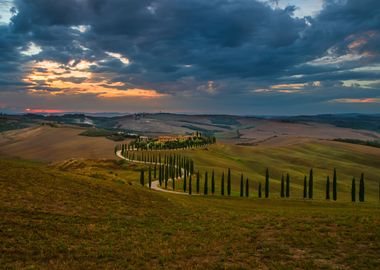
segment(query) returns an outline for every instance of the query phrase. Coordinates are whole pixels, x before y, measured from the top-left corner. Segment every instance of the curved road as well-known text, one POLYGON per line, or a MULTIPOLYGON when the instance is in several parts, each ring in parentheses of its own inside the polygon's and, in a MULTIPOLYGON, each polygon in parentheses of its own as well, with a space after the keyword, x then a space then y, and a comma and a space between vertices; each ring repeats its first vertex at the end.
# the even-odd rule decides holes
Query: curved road
MULTIPOLYGON (((164 189, 160 187, 159 182, 160 181, 156 180, 151 182, 151 189, 162 192, 170 193, 174 194, 185 195, 191 195, 187 193, 175 191, 164 189)), ((122 159, 126 160, 130 162, 148 164, 155 165, 156 163, 139 161, 135 160, 131 160, 123 156, 122 157, 121 150, 117 150, 116 152, 116 156, 122 159)), ((184 174, 184 170, 185 169, 181 168, 182 174, 184 174)), ((157 163, 158 166, 159 165, 163 165, 163 163, 157 163)), ((192 195, 200 195, 198 194, 190 194, 192 195)), ((167 180, 172 180, 171 178, 167 180)), ((149 184, 146 185, 149 187, 149 184)), ((182 180, 182 177, 181 178, 182 180)))

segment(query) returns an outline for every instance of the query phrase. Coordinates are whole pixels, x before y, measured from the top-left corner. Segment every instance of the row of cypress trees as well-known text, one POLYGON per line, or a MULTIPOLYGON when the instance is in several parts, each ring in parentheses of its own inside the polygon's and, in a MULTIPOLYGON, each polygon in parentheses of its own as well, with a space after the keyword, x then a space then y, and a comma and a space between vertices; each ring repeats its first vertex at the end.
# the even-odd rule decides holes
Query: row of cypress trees
MULTIPOLYGON (((228 168, 226 180, 227 183, 225 183, 225 174, 223 171, 221 178, 221 187, 220 191, 222 196, 226 195, 231 197, 231 170, 228 168)), ((249 184, 249 180, 247 177, 244 182, 243 174, 241 174, 240 185, 240 197, 249 197, 249 190, 250 192, 249 184)), ((189 183, 187 184, 187 174, 185 174, 183 178, 184 182, 183 183, 183 191, 186 192, 188 185, 188 190, 189 194, 192 194, 192 174, 189 175, 189 183)), ((209 178, 207 170, 204 177, 203 194, 208 196, 209 192, 209 178)), ((265 197, 268 198, 269 196, 269 171, 267 168, 266 172, 265 185, 265 197)), ((197 194, 200 194, 200 175, 199 170, 195 175, 196 179, 195 186, 197 194)), ((211 194, 215 195, 215 174, 213 169, 211 176, 211 194)), ((259 183, 258 193, 258 197, 261 198, 262 196, 262 192, 261 183, 259 183)), ((289 180, 289 176, 288 175, 288 180, 287 193, 289 198, 290 191, 289 180)), ((175 185, 172 180, 173 186, 173 190, 175 189, 175 185)), ((165 188, 167 188, 167 185, 165 181, 165 188)))
MULTIPOLYGON (((158 177, 160 185, 166 188, 168 187, 169 178, 174 179, 173 175, 170 171, 170 166, 162 164, 159 167, 159 173, 158 177)), ((309 175, 309 181, 305 175, 304 181, 303 198, 306 199, 313 199, 313 190, 314 184, 313 169, 311 169, 309 175)), ((221 186, 220 193, 223 197, 226 194, 231 197, 231 170, 228 168, 227 175, 227 187, 225 184, 225 175, 223 171, 220 181, 221 186), (226 187, 226 193, 225 190, 225 185, 226 187)), ((290 198, 290 176, 288 172, 286 176, 282 175, 281 179, 280 198, 290 198)), ((192 194, 192 173, 187 171, 182 175, 183 181, 183 191, 192 194)), ((243 173, 241 174, 240 181, 240 197, 249 197, 250 188, 249 187, 249 178, 244 179, 243 173)), ((334 168, 332 184, 332 198, 335 202, 338 198, 337 183, 337 172, 334 168)), ((359 184, 359 192, 358 196, 360 202, 364 202, 365 197, 364 175, 362 172, 359 184)), ((264 190, 265 198, 269 197, 270 186, 269 175, 269 170, 266 168, 265 179, 265 185, 264 190)), ((206 170, 204 178, 203 195, 209 195, 209 176, 206 170)), ((330 189, 331 185, 329 176, 327 176, 325 189, 326 191, 325 200, 330 200, 331 191, 330 189)), ((352 179, 351 196, 352 202, 356 202, 356 183, 355 178, 352 179)), ((199 171, 195 174, 196 180, 195 186, 197 195, 200 193, 200 174, 199 171)), ((213 169, 211 176, 211 194, 215 195, 215 173, 213 169)), ((259 182, 258 189, 258 197, 262 198, 262 189, 261 182, 259 182)), ((144 172, 142 169, 140 179, 140 183, 144 186, 144 172)), ((149 166, 149 188, 151 185, 152 177, 151 168, 149 166)), ((175 181, 172 180, 172 189, 176 190, 175 181)), ((156 179, 156 172, 154 168, 154 176, 156 179)))
MULTIPOLYGON (((309 181, 307 184, 307 178, 305 175, 304 182, 304 187, 303 198, 307 199, 305 198, 313 199, 313 171, 311 168, 309 175, 309 181)), ((332 198, 335 202, 338 198, 337 177, 337 172, 335 168, 333 172, 332 189, 332 198)), ((362 172, 359 184, 359 201, 364 203, 365 199, 365 192, 364 175, 362 172)), ((326 179, 325 192, 326 192, 325 197, 326 201, 331 199, 331 191, 330 187, 331 187, 330 177, 328 175, 326 179)), ((355 178, 352 179, 351 192, 351 198, 352 202, 356 202, 356 183, 355 178)), ((379 194, 379 199, 380 197, 380 192, 379 194)))
POLYGON ((286 175, 286 182, 285 184, 284 175, 282 175, 281 182, 281 189, 280 194, 281 198, 287 197, 286 198, 290 197, 290 177, 288 173, 286 175), (285 186, 286 184, 286 188, 285 186))
POLYGON ((114 149, 115 153, 119 150, 123 151, 154 151, 171 150, 175 150, 195 148, 201 148, 211 144, 215 144, 217 139, 213 136, 209 137, 207 136, 203 136, 199 133, 199 134, 194 136, 192 139, 182 140, 175 140, 163 142, 158 141, 153 139, 145 140, 137 139, 128 143, 120 144, 121 145, 116 145, 114 149))
MULTIPOLYGON (((134 160, 149 164, 154 164, 153 168, 149 167, 149 186, 151 186, 152 179, 158 179, 161 186, 167 188, 169 179, 183 179, 183 192, 187 192, 192 193, 192 175, 194 175, 194 163, 192 159, 175 154, 161 155, 161 153, 157 154, 135 155, 134 151, 124 151, 124 155, 127 159, 134 160)), ((329 175, 326 179, 325 192, 325 200, 331 199, 335 201, 338 199, 337 176, 337 172, 335 168, 333 172, 332 186, 329 175)), ((304 176, 303 199, 313 199, 314 193, 314 182, 313 169, 310 168, 309 177, 304 176)), ((223 197, 225 195, 231 196, 231 170, 228 168, 226 180, 225 179, 225 173, 223 172, 221 178, 221 186, 220 193, 223 197)), ((280 198, 290 198, 290 176, 287 172, 286 176, 282 175, 281 181, 280 198)), ((244 180, 242 173, 240 181, 240 197, 249 196, 249 182, 248 178, 244 180)), ((365 202, 365 194, 364 175, 362 172, 359 184, 358 201, 365 202)), ((265 179, 264 194, 265 198, 269 198, 270 188, 270 184, 269 169, 267 168, 265 172, 265 179)), ((353 177, 351 187, 351 199, 353 203, 357 200, 356 181, 353 177)), ((209 194, 208 174, 206 171, 203 192, 205 195, 209 194)), ((196 193, 200 194, 200 176, 199 171, 195 174, 196 180, 196 193)), ((215 174, 212 170, 211 179, 211 194, 215 194, 215 174)), ((258 197, 262 198, 262 187, 260 182, 258 185, 258 197)), ((144 173, 142 170, 140 178, 140 182, 144 185, 144 173)), ((172 181, 172 189, 175 190, 176 181, 172 181)), ((379 200, 380 198, 380 182, 379 184, 379 200)))
POLYGON ((127 151, 121 152, 122 156, 128 160, 141 162, 147 164, 153 164, 156 166, 161 164, 168 165, 172 166, 177 168, 179 175, 181 168, 188 172, 192 174, 194 173, 194 161, 188 157, 182 156, 178 154, 166 154, 157 153, 159 154, 153 153, 145 153, 141 152, 136 154, 135 151, 127 151))
MULTIPOLYGON (((141 162, 139 163, 149 164, 148 171, 148 184, 150 188, 153 179, 158 179, 160 186, 165 186, 166 189, 168 186, 169 179, 176 179, 185 177, 194 173, 194 163, 192 159, 176 154, 169 154, 161 155, 161 152, 157 155, 139 155, 135 156, 133 152, 125 151, 123 155, 127 160, 141 162)), ((140 176, 140 184, 144 186, 145 184, 145 175, 144 169, 141 169, 140 176)), ((172 181, 172 185, 173 191, 175 188, 175 181, 172 181)))
MULTIPOLYGON (((167 188, 169 179, 180 178, 184 179, 183 188, 184 192, 192 193, 192 176, 194 176, 194 163, 192 159, 175 154, 161 154, 160 152, 148 151, 129 151, 126 144, 115 146, 115 153, 120 149, 123 156, 127 159, 153 165, 148 171, 148 178, 149 186, 151 186, 152 179, 159 179, 160 185, 167 188)), ((337 180, 337 172, 334 168, 332 183, 331 187, 330 177, 327 175, 325 189, 326 192, 325 197, 326 201, 331 199, 335 201, 338 199, 337 180)), ((365 202, 365 193, 364 174, 362 173, 360 179, 359 184, 358 197, 357 194, 356 179, 352 178, 351 191, 351 198, 352 202, 358 201, 365 202)), ((313 169, 310 168, 309 177, 305 176, 304 178, 303 199, 313 199, 314 193, 314 184, 313 169)), ((226 180, 225 182, 225 174, 226 173, 222 172, 220 193, 223 197, 225 194, 231 196, 231 170, 228 168, 226 180)), ((280 198, 290 197, 290 177, 287 172, 286 176, 282 175, 281 180, 280 198)), ((240 184, 240 196, 249 196, 249 182, 248 178, 244 181, 243 175, 241 175, 240 184)), ((269 170, 266 168, 265 177, 264 194, 265 198, 269 198, 270 188, 270 183, 269 170)), ((200 194, 200 176, 199 171, 195 174, 196 180, 196 192, 200 194)), ((211 179, 211 194, 215 194, 215 174, 212 170, 211 179)), ((208 195, 208 175, 206 172, 205 177, 205 184, 203 188, 203 193, 208 195)), ((259 181, 258 188, 258 197, 262 198, 262 185, 259 181)), ((144 172, 142 169, 140 177, 140 181, 144 186, 144 172)), ((174 191, 176 183, 172 180, 172 188, 174 191)), ((379 201, 380 199, 380 181, 379 183, 379 201)))
MULTIPOLYGON (((362 172, 359 184, 359 200, 360 202, 364 202, 365 196, 364 176, 362 172)), ((356 183, 355 178, 352 179, 351 192, 351 198, 352 202, 355 202, 356 200, 356 183)), ((379 184, 379 200, 380 198, 380 182, 379 184)))

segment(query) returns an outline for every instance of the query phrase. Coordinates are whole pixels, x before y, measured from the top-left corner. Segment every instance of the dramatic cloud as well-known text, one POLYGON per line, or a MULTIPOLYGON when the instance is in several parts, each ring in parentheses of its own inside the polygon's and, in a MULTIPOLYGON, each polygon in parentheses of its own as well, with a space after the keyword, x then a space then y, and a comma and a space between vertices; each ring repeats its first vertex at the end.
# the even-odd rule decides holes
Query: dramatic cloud
POLYGON ((380 2, 376 0, 275 1, 253 0, 181 0, 127 0, 67 0, 63 1, 43 0, 7 0, 7 9, 0 9, 0 16, 7 19, 0 20, 0 96, 2 106, 22 110, 28 107, 51 108, 53 104, 57 110, 148 111, 165 110, 191 112, 221 112, 251 114, 258 113, 272 114, 336 112, 380 112, 380 108, 368 104, 377 104, 380 97, 379 85, 380 65, 380 2))

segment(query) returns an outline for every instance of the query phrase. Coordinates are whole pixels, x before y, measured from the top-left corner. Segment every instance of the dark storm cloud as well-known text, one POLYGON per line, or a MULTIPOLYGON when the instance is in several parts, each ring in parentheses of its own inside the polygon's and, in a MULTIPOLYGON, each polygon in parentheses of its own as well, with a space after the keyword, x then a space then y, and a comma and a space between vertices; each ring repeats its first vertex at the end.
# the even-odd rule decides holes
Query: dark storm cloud
POLYGON ((31 39, 41 46, 47 47, 45 54, 60 61, 65 61, 65 55, 77 55, 76 46, 71 44, 74 39, 94 50, 105 50, 123 53, 129 57, 136 66, 131 68, 137 71, 160 72, 164 74, 187 73, 201 77, 210 76, 226 76, 249 77, 275 73, 293 64, 297 59, 298 52, 289 48, 298 38, 305 25, 305 20, 291 18, 292 8, 284 10, 273 10, 268 6, 255 1, 164 1, 60 1, 54 2, 50 0, 26 1, 17 0, 16 4, 18 9, 18 15, 12 18, 12 27, 15 32, 28 33, 31 39), (75 38, 71 25, 91 25, 91 32, 75 38), (180 65, 193 65, 201 69, 187 70, 180 65), (192 74, 196 70, 199 74, 192 74))
POLYGON ((10 89, 15 90, 19 90, 20 87, 24 86, 24 83, 22 81, 22 75, 21 69, 22 63, 20 60, 20 56, 17 47, 23 46, 24 42, 23 38, 18 35, 14 34, 8 27, 4 25, 0 25, 0 91, 5 91, 10 89))
POLYGON ((274 73, 289 66, 297 60, 296 52, 285 50, 296 41, 305 25, 304 20, 290 18, 291 11, 278 10, 274 11, 270 7, 254 1, 159 1, 131 6, 125 5, 114 13, 112 1, 98 11, 101 16, 112 12, 113 16, 107 21, 99 20, 93 25, 93 30, 96 34, 101 35, 100 42, 103 48, 118 51, 130 56, 133 62, 143 63, 142 69, 146 69, 150 72, 161 72, 165 74, 180 73, 207 79, 227 76, 247 77, 274 73), (117 36, 119 40, 112 40, 110 44, 108 35, 117 36), (188 70, 180 65, 191 65, 197 68, 188 70), (132 13, 132 16, 125 15, 132 13))
POLYGON ((34 30, 36 26, 51 26, 56 25, 67 26, 80 24, 87 18, 88 12, 88 1, 67 0, 63 1, 37 0, 32 1, 22 0, 15 0, 14 3, 17 8, 18 14, 12 18, 13 27, 15 31, 23 33, 34 30))
MULTIPOLYGON (((211 95, 213 99, 228 100, 244 98, 244 103, 261 104, 269 107, 288 102, 289 106, 296 103, 317 103, 341 97, 380 96, 378 88, 371 92, 358 88, 358 92, 343 86, 341 80, 376 80, 379 71, 354 71, 355 68, 379 64, 380 32, 380 1, 374 0, 326 0, 323 9, 314 17, 296 18, 292 13, 299 7, 291 6, 274 9, 268 4, 252 0, 184 0, 180 1, 166 0, 106 0, 67 0, 63 1, 43 0, 14 0, 17 12, 8 26, 0 26, 0 69, 12 74, 12 78, 19 80, 27 70, 20 70, 21 66, 31 60, 49 60, 67 64, 72 60, 84 60, 98 63, 90 67, 90 71, 97 75, 113 74, 111 81, 124 82, 129 86, 153 89, 175 95, 211 95), (322 85, 306 93, 258 93, 251 91, 260 88, 268 88, 272 85, 286 83, 308 83, 319 80, 322 85), (30 56, 20 55, 20 48, 27 48, 30 41, 42 48, 40 53, 30 56), (127 66, 117 58, 108 56, 107 52, 119 53, 131 61, 127 66), (311 64, 314 59, 323 58, 318 64, 311 64), (365 55, 356 58, 351 55, 365 55), (330 60, 323 60, 327 55, 330 60), (81 24, 85 29, 79 30, 81 24)), ((10 89, 6 81, 0 74, 1 89, 10 89)), ((71 82, 82 82, 83 78, 66 78, 71 82)))

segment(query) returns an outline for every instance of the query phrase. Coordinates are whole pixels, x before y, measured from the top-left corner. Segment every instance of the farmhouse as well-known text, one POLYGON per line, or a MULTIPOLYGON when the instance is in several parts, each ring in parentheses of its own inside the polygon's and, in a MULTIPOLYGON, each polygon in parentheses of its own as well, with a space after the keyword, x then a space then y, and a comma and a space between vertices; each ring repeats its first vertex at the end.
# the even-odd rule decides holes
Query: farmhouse
POLYGON ((159 136, 158 139, 159 142, 179 141, 191 140, 197 137, 201 137, 201 133, 197 132, 195 132, 190 135, 185 135, 167 136, 159 136))
POLYGON ((189 140, 193 138, 193 136, 187 135, 180 135, 178 136, 159 136, 158 139, 159 142, 178 141, 176 140, 189 140))
POLYGON ((139 136, 140 141, 145 141, 145 142, 149 140, 150 139, 146 136, 139 136))

